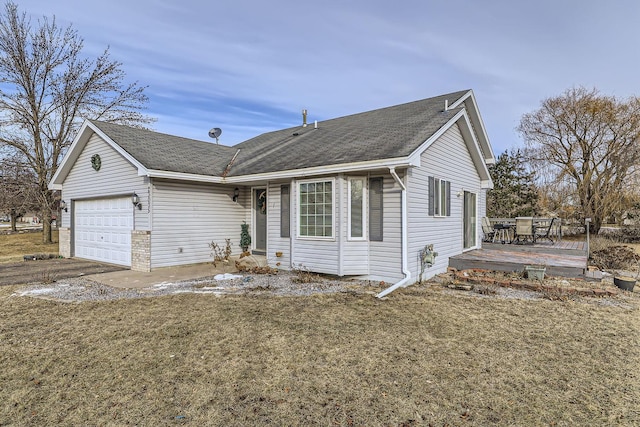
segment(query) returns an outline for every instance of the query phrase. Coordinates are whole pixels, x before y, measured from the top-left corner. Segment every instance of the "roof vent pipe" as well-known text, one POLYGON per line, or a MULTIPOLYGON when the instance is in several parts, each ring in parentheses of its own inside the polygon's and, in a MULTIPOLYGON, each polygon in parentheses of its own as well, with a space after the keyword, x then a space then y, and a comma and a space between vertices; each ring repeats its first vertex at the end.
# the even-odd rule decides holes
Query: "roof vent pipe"
POLYGON ((448 111, 448 99, 445 99, 444 110, 445 112, 448 111))
POLYGON ((318 123, 316 119, 314 122, 314 129, 317 129, 318 127, 318 123))
POLYGON ((305 127, 307 126, 307 111, 308 110, 304 109, 302 110, 303 122, 302 126, 305 127))

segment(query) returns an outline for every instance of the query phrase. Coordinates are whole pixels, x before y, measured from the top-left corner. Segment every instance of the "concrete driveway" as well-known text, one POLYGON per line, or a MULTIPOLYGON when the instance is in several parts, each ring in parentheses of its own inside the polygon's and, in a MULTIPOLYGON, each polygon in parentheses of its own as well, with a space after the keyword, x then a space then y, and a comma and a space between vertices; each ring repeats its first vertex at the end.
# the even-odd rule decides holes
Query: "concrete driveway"
POLYGON ((0 264, 0 286, 5 285, 23 284, 33 282, 51 282, 63 279, 82 276, 86 276, 98 273, 104 273, 124 270, 124 267, 99 263, 85 260, 61 258, 41 260, 26 261, 4 264, 0 264))
POLYGON ((150 272, 142 272, 127 270, 115 271, 96 274, 86 277, 89 279, 110 286, 120 288, 146 288, 157 284, 171 282, 171 283, 186 280, 194 280, 222 273, 230 273, 235 271, 235 268, 229 267, 214 267, 212 263, 197 264, 182 266, 158 268, 150 272))
MULTIPOLYGON (((71 258, 64 258, 21 262, 8 264, 0 264, 0 285, 24 284, 34 282, 52 282, 68 278, 83 277, 115 288, 146 288, 157 284, 199 279, 223 273, 236 273, 234 257, 227 267, 220 264, 215 268, 212 263, 205 263, 172 267, 157 268, 150 272, 143 272, 133 271, 125 267, 71 258)), ((257 265, 265 265, 266 261, 251 257, 257 265)))

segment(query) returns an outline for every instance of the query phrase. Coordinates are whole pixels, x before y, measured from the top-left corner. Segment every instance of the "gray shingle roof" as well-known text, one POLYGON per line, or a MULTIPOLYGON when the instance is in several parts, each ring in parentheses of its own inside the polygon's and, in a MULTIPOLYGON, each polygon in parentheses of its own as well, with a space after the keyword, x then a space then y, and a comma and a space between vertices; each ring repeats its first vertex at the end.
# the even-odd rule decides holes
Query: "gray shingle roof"
POLYGON ((231 147, 144 130, 100 121, 90 121, 112 140, 148 169, 169 171, 183 173, 205 175, 221 175, 236 150, 231 147))
POLYGON ((452 118, 461 108, 453 109, 443 112, 445 100, 452 104, 470 91, 466 90, 422 100, 319 122, 316 130, 313 123, 305 127, 301 126, 263 134, 235 146, 241 150, 229 174, 232 176, 279 171, 401 157, 409 155, 452 118))
POLYGON ((395 158, 408 156, 452 118, 461 108, 444 110, 445 99, 451 105, 470 91, 466 90, 435 97, 319 122, 316 130, 312 124, 266 133, 231 147, 97 121, 91 122, 148 169, 203 175, 221 176, 238 149, 241 149, 227 176, 236 176, 307 168, 395 158))

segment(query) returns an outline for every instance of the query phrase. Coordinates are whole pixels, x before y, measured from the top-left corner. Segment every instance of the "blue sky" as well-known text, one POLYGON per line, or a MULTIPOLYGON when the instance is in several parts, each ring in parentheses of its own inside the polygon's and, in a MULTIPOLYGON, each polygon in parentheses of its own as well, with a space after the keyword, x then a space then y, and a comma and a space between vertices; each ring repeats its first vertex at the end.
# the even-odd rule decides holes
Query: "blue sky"
POLYGON ((231 145, 268 131, 301 124, 301 109, 306 108, 312 122, 402 103, 464 89, 473 89, 495 153, 523 145, 515 129, 522 115, 539 107, 541 100, 580 85, 619 97, 638 96, 640 2, 633 0, 440 1, 424 0, 391 1, 367 0, 307 2, 283 0, 258 1, 156 0, 18 0, 19 9, 34 19, 55 16, 61 26, 72 24, 85 41, 84 53, 95 57, 109 45, 112 59, 122 62, 128 80, 147 85, 150 101, 147 114, 157 119, 154 130, 206 141, 211 127, 223 128, 220 143, 231 145))

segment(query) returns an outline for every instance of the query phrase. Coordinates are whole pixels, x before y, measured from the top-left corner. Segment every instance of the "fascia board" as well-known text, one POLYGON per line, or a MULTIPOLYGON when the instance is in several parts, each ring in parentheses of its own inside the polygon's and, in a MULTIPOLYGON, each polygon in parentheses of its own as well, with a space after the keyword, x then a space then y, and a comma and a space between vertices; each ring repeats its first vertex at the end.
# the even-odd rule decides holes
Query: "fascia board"
POLYGON ((464 125, 460 127, 462 133, 470 153, 475 166, 480 176, 481 180, 491 181, 491 179, 487 164, 480 148, 478 140, 477 140, 470 122, 469 117, 464 109, 464 113, 460 120, 464 125))
POLYGON ((463 125, 460 127, 465 143, 469 150, 474 164, 482 180, 487 180, 491 182, 490 175, 483 155, 473 131, 471 125, 468 115, 464 108, 456 114, 444 125, 411 154, 409 158, 412 165, 419 166, 422 153, 447 131, 450 127, 459 122, 463 125))
POLYGON ((473 122, 478 133, 482 140, 480 142, 483 149, 486 164, 495 164, 495 155, 489 140, 483 120, 480 114, 473 90, 469 90, 469 91, 449 107, 454 108, 460 106, 468 101, 471 107, 472 108, 467 108, 471 117, 471 121, 473 122))
POLYGON ((421 158, 422 153, 447 131, 450 127, 454 124, 465 114, 465 110, 461 110, 456 114, 436 132, 417 148, 414 152, 410 154, 409 159, 412 165, 420 166, 421 158))
POLYGON ((89 122, 85 120, 81 126, 72 143, 62 160, 56 172, 51 179, 49 183, 48 188, 52 190, 62 190, 62 183, 70 171, 89 138, 90 132, 86 130, 88 126, 89 122))
POLYGON ((224 178, 218 176, 193 174, 184 173, 161 170, 145 170, 144 174, 139 173, 140 176, 147 176, 151 178, 170 179, 177 180, 190 181, 212 183, 223 183, 225 182, 224 178))
POLYGON ((98 128, 89 122, 89 125, 97 135, 101 138, 116 151, 121 155, 135 167, 138 169, 138 175, 143 176, 147 174, 147 169, 136 159, 116 143, 114 141, 98 128))
POLYGON ((85 120, 64 157, 56 172, 51 179, 48 187, 53 190, 62 190, 62 185, 68 174, 77 160, 80 154, 88 142, 92 134, 95 133, 116 151, 131 163, 138 169, 138 175, 146 175, 146 168, 132 156, 124 150, 98 128, 89 121, 85 120))
POLYGON ((359 172, 368 170, 392 167, 408 167, 415 166, 405 157, 394 158, 354 163, 349 163, 332 166, 324 166, 265 173, 226 177, 224 182, 229 183, 239 183, 257 181, 294 178, 352 172, 359 172))

